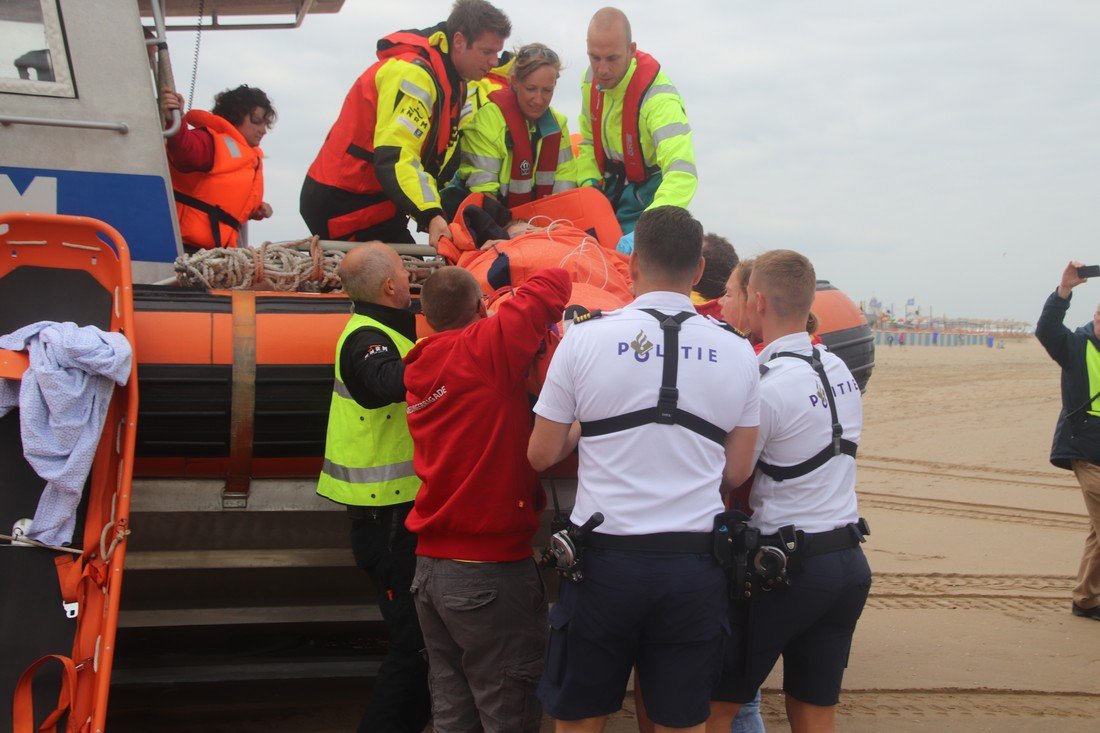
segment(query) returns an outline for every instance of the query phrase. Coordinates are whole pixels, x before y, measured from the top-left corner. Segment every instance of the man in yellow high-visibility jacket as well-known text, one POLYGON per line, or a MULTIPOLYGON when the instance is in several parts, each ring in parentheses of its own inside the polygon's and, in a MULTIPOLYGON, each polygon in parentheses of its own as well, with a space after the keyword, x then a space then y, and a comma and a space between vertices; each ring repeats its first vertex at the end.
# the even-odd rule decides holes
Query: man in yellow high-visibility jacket
POLYGON ((689 207, 697 186, 697 174, 690 127, 681 97, 656 60, 639 50, 632 40, 629 20, 617 8, 603 8, 593 16, 587 32, 587 49, 590 65, 581 84, 582 110, 580 121, 581 140, 578 161, 578 177, 582 185, 599 185, 613 205, 629 245, 621 249, 631 250, 634 224, 642 211, 662 205, 689 207))
POLYGON ((329 240, 413 242, 407 228, 410 216, 427 235, 432 246, 449 231, 440 201, 438 181, 450 178, 462 110, 467 100, 466 82, 481 79, 495 68, 512 25, 505 14, 485 0, 456 0, 447 20, 428 29, 394 32, 377 41, 378 60, 353 83, 338 117, 306 175, 300 194, 300 213, 312 233, 329 240))
POLYGON ((409 590, 415 570, 416 537, 405 528, 405 521, 421 483, 412 466, 413 446, 406 420, 403 356, 411 349, 416 338, 415 316, 408 310, 411 301, 408 273, 399 255, 391 248, 376 242, 354 248, 342 261, 338 273, 353 304, 353 313, 336 346, 334 389, 331 402, 323 467, 317 490, 320 495, 347 506, 353 554, 358 565, 370 575, 378 594, 378 602, 390 635, 388 650, 359 728, 359 732, 421 733, 430 716, 426 664, 422 655, 424 643, 409 590))

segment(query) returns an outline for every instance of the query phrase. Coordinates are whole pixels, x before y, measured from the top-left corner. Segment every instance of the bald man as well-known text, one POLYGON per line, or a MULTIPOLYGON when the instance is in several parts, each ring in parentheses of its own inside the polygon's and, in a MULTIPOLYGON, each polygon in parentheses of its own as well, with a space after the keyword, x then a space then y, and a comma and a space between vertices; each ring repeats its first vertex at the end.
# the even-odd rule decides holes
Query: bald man
POLYGON ((409 275, 400 256, 388 246, 373 241, 350 250, 337 271, 354 311, 336 345, 335 378, 329 417, 324 463, 317 490, 318 494, 346 506, 351 523, 351 545, 357 564, 371 577, 389 634, 388 653, 379 671, 374 690, 359 727, 360 732, 421 733, 430 716, 426 663, 421 655, 424 645, 409 590, 415 569, 416 538, 405 527, 405 521, 421 484, 412 467, 413 447, 406 420, 403 356, 411 349, 416 338, 415 317, 408 309, 411 301, 409 275))
MULTIPOLYGON (((642 211, 662 205, 688 207, 698 186, 691 131, 681 97, 656 60, 638 49, 632 38, 630 24, 624 12, 607 6, 593 16, 587 31, 587 51, 590 63, 581 85, 582 111, 580 122, 581 140, 578 163, 578 177, 583 185, 598 185, 608 198, 625 233, 632 234, 635 222, 642 211)), ((629 244, 621 250, 632 250, 632 237, 628 237, 629 244)))

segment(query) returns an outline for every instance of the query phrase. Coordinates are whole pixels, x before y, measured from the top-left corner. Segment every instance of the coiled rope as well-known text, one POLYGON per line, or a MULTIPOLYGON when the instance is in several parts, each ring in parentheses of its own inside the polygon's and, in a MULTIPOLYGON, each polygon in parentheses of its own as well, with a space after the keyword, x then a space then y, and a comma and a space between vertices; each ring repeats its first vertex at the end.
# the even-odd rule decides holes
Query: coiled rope
MULTIPOLYGON (((317 236, 294 241, 274 244, 266 241, 258 248, 223 248, 203 250, 193 254, 180 256, 175 260, 176 284, 186 287, 204 287, 210 289, 227 289, 292 292, 334 292, 343 290, 337 271, 345 253, 339 250, 322 248, 317 236)), ((425 260, 404 254, 402 258, 413 285, 419 285, 436 269, 446 264, 443 260, 425 260)))

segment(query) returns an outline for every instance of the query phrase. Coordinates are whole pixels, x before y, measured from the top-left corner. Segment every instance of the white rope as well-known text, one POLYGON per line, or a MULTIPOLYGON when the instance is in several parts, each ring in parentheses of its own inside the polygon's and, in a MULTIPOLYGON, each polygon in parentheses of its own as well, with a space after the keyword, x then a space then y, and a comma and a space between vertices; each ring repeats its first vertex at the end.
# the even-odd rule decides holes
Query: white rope
MULTIPOLYGON (((177 258, 175 264, 176 284, 186 287, 204 287, 210 289, 270 290, 285 292, 334 292, 343 290, 337 272, 345 253, 341 251, 322 249, 316 237, 291 242, 276 244, 266 242, 258 248, 223 248, 204 250, 177 258), (308 251, 299 248, 309 244, 308 251)), ((402 259, 414 285, 420 285, 434 270, 446 264, 441 260, 424 260, 405 254, 402 259)))

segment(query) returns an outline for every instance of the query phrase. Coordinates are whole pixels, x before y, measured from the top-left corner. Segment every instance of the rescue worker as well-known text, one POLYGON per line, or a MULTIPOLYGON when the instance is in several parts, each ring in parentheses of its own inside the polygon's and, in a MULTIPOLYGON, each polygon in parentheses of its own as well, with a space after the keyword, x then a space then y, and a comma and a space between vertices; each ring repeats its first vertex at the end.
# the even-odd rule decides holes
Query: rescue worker
POLYGON ((625 235, 620 250, 628 253, 632 247, 631 235, 636 220, 643 210, 662 205, 688 206, 697 190, 697 176, 691 131, 682 99, 654 57, 638 50, 631 36, 630 24, 623 11, 606 6, 593 16, 587 32, 587 50, 590 66, 582 80, 578 177, 581 185, 599 185, 612 205, 625 235))
POLYGON ((538 733, 542 714, 533 690, 542 666, 546 640, 546 594, 530 549, 546 496, 525 455, 532 420, 525 378, 547 335, 547 325, 558 321, 573 287, 567 273, 559 267, 537 271, 492 316, 483 320, 482 291, 472 273, 459 267, 446 267, 433 274, 422 287, 421 302, 425 317, 437 333, 422 339, 406 357, 408 423, 415 447, 414 466, 424 483, 406 523, 418 536, 416 577, 411 585, 432 671, 433 728, 438 733, 466 733, 472 731, 538 733))
POLYGON ((510 51, 505 51, 500 54, 499 64, 495 67, 480 80, 472 80, 467 83, 467 97, 461 113, 460 130, 464 128, 472 118, 474 114, 488 103, 490 94, 498 90, 507 88, 510 71, 516 57, 510 51))
POLYGON ((495 196, 509 208, 576 187, 576 168, 566 118, 550 106, 561 68, 559 57, 553 50, 540 43, 532 43, 521 48, 516 54, 509 76, 509 87, 492 92, 488 97, 488 103, 479 110, 462 130, 460 138, 460 164, 456 185, 465 192, 481 192, 495 196))
POLYGON ((637 299, 621 310, 571 325, 554 353, 538 402, 527 456, 537 471, 555 464, 579 445, 578 487, 571 522, 580 526, 599 512, 605 520, 583 539, 580 582, 563 582, 550 617, 550 641, 538 695, 562 732, 600 730, 606 716, 620 709, 632 666, 636 663, 646 709, 657 730, 684 729, 701 732, 709 713, 709 695, 721 666, 728 584, 712 552, 714 519, 723 509, 719 486, 723 479, 738 484, 750 474, 758 419, 758 369, 746 339, 694 312, 688 294, 702 273, 702 226, 683 208, 662 205, 644 212, 638 220, 636 249, 629 261, 637 299))
POLYGON ((380 243, 368 243, 352 249, 342 261, 337 272, 354 308, 336 346, 334 391, 331 400, 323 466, 316 493, 348 507, 351 545, 357 565, 370 576, 389 635, 387 652, 358 730, 362 733, 421 733, 430 716, 426 663, 422 655, 424 645, 409 590, 414 573, 416 539, 404 524, 421 484, 412 467, 413 447, 405 416, 404 357, 416 339, 415 317, 408 309, 411 302, 408 272, 396 251, 380 243))
POLYGON ((1100 407, 1096 403, 1100 390, 1100 305, 1096 309, 1091 322, 1071 331, 1063 323, 1075 287, 1087 281, 1076 271, 1083 263, 1072 261, 1066 266, 1056 291, 1048 297, 1036 326, 1036 336, 1051 357, 1061 368, 1062 406, 1055 431, 1049 462, 1060 468, 1072 470, 1081 488, 1090 522, 1071 602, 1071 612, 1076 616, 1100 620, 1100 490, 1100 407))
POLYGON ((723 675, 713 693, 711 730, 726 731, 741 704, 749 702, 782 654, 787 715, 794 733, 835 731, 836 707, 854 630, 870 589, 871 573, 860 545, 868 529, 857 513, 855 451, 861 434, 862 414, 860 389, 843 361, 822 346, 812 346, 806 327, 816 288, 815 269, 803 255, 787 250, 773 250, 756 257, 747 287, 747 318, 752 331, 761 335, 760 428, 755 451, 758 461, 749 501, 753 512, 748 526, 760 530, 759 546, 748 559, 753 587, 751 600, 731 603, 731 633, 723 675))
POLYGON ((438 180, 449 178, 462 109, 466 101, 466 81, 481 79, 497 65, 499 55, 512 28, 506 15, 484 0, 456 0, 447 21, 428 29, 396 32, 379 40, 377 47, 378 61, 365 71, 350 89, 340 113, 305 178, 300 197, 300 212, 311 232, 323 238, 356 241, 414 242, 407 225, 410 217, 416 221, 419 231, 427 231, 432 246, 449 230, 441 205, 438 180))
MULTIPOLYGON (((241 226, 250 219, 261 220, 272 216, 272 207, 263 200, 263 151, 258 146, 276 119, 276 112, 266 94, 258 88, 242 85, 216 94, 211 112, 192 108, 185 116, 179 132, 166 140, 169 166, 175 198, 181 237, 186 251, 238 246, 241 226)), ((164 114, 183 108, 183 97, 172 90, 161 90, 161 109, 164 114)))

